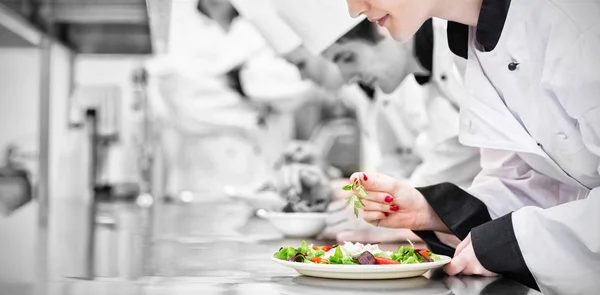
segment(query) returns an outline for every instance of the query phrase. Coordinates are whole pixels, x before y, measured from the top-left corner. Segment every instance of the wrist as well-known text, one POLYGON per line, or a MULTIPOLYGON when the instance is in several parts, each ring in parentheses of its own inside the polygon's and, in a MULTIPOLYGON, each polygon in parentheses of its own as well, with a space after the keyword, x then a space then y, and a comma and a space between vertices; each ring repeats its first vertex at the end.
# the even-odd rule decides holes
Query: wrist
POLYGON ((423 194, 417 190, 416 192, 419 196, 418 197, 420 204, 417 217, 413 230, 424 231, 433 231, 445 233, 452 233, 448 228, 443 222, 433 208, 427 201, 423 194))
POLYGON ((452 233, 449 229, 443 222, 432 207, 426 202, 425 203, 426 209, 424 210, 426 213, 426 218, 428 222, 427 224, 427 228, 420 229, 423 230, 429 230, 437 232, 445 233, 450 234, 452 233))

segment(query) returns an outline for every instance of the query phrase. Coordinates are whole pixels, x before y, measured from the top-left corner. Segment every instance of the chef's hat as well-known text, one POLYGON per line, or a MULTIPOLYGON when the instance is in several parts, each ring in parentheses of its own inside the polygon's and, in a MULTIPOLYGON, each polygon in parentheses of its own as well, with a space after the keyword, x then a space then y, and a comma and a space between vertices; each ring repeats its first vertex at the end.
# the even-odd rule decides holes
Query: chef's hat
POLYGON ((349 14, 346 1, 342 0, 277 0, 273 2, 284 20, 292 27, 304 42, 304 44, 313 54, 320 54, 363 20, 364 16, 356 18, 352 18, 349 14))
POLYGON ((237 9, 242 16, 252 23, 263 36, 267 42, 274 50, 278 55, 284 55, 288 53, 302 45, 302 41, 286 22, 283 21, 274 8, 271 0, 230 0, 232 5, 237 9))

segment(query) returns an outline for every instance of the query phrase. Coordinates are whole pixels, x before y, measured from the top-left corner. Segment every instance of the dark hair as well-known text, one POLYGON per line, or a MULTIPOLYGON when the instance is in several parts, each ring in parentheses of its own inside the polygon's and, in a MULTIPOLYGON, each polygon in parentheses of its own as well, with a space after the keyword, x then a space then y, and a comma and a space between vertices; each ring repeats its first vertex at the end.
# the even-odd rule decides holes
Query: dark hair
MULTIPOLYGON (((203 0, 198 0, 196 7, 198 12, 209 18, 211 18, 210 17, 206 8, 203 4, 203 0)), ((240 16, 238 11, 232 5, 232 13, 230 17, 230 22, 240 16)))
POLYGON ((228 87, 236 92, 240 95, 243 100, 247 100, 248 98, 242 86, 241 79, 241 72, 243 65, 242 65, 235 68, 230 71, 225 75, 228 87))
POLYGON ((346 41, 353 40, 362 40, 374 44, 379 42, 384 39, 384 36, 378 31, 377 24, 370 22, 367 18, 353 28, 343 36, 336 41, 342 43, 346 41))

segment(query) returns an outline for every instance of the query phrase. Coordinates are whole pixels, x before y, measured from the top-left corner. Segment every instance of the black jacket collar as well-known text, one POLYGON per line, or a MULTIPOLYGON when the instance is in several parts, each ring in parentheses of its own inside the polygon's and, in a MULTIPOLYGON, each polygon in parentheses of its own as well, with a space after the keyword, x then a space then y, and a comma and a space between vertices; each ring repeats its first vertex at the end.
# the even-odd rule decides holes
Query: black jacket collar
MULTIPOLYGON (((480 12, 476 35, 477 42, 487 51, 492 51, 497 45, 503 30, 510 6, 512 0, 483 0, 480 12)), ((461 24, 454 22, 448 22, 447 30, 449 46, 453 53, 466 59, 468 51, 468 41, 469 29, 467 25, 461 24)))

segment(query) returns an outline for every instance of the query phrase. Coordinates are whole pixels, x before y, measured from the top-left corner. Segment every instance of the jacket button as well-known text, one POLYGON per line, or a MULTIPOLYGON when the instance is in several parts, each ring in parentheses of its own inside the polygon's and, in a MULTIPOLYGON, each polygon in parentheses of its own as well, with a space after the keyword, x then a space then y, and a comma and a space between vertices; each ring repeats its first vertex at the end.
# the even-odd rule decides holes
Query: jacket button
POLYGON ((515 62, 511 62, 510 64, 509 62, 508 68, 510 71, 514 71, 518 68, 519 64, 520 63, 515 62))

